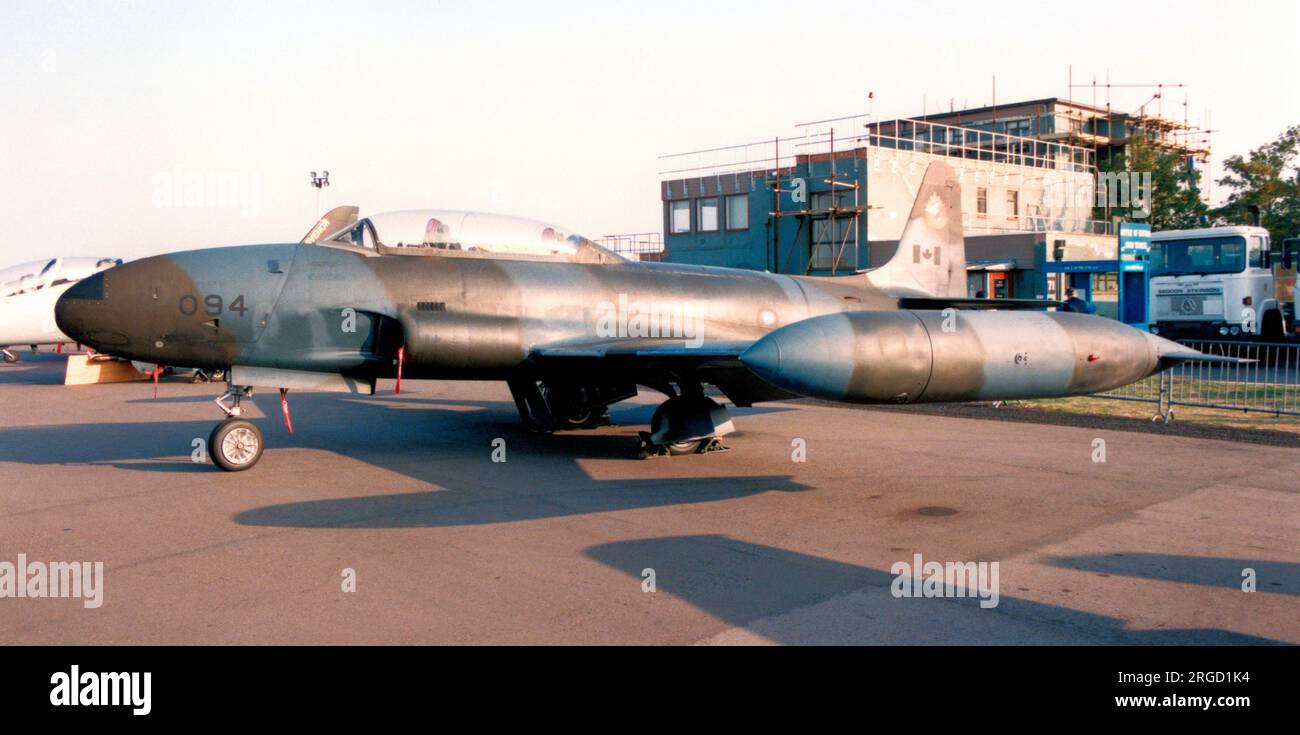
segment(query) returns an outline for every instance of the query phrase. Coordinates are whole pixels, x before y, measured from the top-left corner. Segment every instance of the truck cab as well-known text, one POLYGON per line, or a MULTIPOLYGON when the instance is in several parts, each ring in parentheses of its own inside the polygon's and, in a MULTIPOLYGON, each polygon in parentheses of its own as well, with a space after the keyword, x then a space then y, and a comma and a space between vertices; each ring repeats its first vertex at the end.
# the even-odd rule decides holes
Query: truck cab
POLYGON ((1150 301, 1151 331, 1169 338, 1232 339, 1282 339, 1290 333, 1295 322, 1295 258, 1275 257, 1270 251, 1269 233, 1265 228, 1253 226, 1230 226, 1156 232, 1151 235, 1150 264, 1150 301))

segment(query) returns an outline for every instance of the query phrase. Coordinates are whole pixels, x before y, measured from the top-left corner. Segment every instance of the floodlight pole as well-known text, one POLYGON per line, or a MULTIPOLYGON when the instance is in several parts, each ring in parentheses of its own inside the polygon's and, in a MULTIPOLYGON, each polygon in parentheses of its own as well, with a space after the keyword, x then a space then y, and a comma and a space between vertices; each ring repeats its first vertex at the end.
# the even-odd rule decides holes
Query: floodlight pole
POLYGON ((310 171, 310 180, 311 184, 317 191, 317 216, 320 217, 321 213, 321 198, 322 188, 330 186, 329 175, 329 170, 324 170, 319 174, 315 171, 310 171))

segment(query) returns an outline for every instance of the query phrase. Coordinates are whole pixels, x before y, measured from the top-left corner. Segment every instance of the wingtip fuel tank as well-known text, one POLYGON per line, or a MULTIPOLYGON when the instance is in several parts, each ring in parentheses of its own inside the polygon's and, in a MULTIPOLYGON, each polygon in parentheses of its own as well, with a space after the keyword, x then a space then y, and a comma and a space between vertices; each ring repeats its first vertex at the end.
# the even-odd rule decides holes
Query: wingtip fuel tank
POLYGON ((1126 385, 1167 367, 1170 361, 1183 361, 1207 357, 1177 344, 1114 321, 1087 315, 1053 312, 988 312, 947 310, 943 311, 844 312, 817 317, 781 327, 756 341, 739 359, 770 384, 795 393, 832 400, 866 403, 902 403, 1050 398, 1094 393, 1126 385))

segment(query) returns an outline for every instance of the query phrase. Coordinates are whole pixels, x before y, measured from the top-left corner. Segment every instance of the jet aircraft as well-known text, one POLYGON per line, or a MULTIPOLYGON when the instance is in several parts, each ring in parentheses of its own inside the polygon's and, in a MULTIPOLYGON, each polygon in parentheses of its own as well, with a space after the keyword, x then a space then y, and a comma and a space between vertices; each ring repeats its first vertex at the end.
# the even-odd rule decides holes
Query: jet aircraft
POLYGON ((265 442, 258 426, 242 416, 241 402, 256 388, 280 389, 287 423, 287 390, 373 393, 380 378, 443 379, 506 381, 524 423, 541 432, 600 426, 608 406, 647 388, 665 395, 641 441, 644 454, 681 454, 714 450, 733 425, 724 407, 705 392, 711 384, 737 407, 807 395, 845 402, 892 403, 1023 399, 1087 394, 1129 384, 1184 360, 1221 360, 1101 316, 1045 311, 1049 302, 967 299, 959 181, 949 164, 934 161, 928 167, 897 251, 883 267, 846 276, 816 277, 626 259, 561 226, 518 218, 443 210, 393 212, 356 219, 356 209, 334 210, 301 242, 203 249, 141 259, 78 282, 58 301, 58 326, 79 342, 142 362, 227 371, 228 390, 216 401, 226 416, 210 435, 209 455, 223 471, 247 470, 261 458, 265 442))

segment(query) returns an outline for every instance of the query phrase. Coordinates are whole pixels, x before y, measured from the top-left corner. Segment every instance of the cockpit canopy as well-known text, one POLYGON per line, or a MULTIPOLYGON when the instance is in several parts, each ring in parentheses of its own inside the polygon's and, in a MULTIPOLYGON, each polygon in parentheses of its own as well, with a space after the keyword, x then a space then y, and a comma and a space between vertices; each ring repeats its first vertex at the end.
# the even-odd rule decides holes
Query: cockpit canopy
POLYGON ((494 254, 508 256, 535 256, 568 260, 616 260, 620 258, 565 227, 512 216, 453 210, 407 210, 371 215, 321 240, 323 244, 352 246, 389 254, 494 254))
POLYGON ((98 272, 122 264, 121 259, 102 257, 63 257, 32 261, 0 270, 0 296, 10 296, 35 291, 76 281, 98 272))

